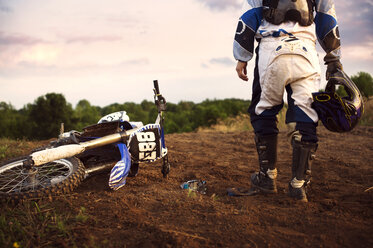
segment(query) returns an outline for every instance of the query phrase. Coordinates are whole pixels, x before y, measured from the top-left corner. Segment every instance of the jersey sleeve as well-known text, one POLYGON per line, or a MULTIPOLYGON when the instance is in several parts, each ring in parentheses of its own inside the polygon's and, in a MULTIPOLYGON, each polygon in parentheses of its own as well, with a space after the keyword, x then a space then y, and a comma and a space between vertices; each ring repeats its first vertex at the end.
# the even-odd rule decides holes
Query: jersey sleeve
POLYGON ((333 0, 316 0, 316 17, 315 15, 316 32, 319 42, 321 46, 326 53, 326 55, 324 58, 325 63, 327 63, 335 61, 340 60, 341 55, 340 46, 340 39, 335 8, 333 0))
POLYGON ((260 26, 262 18, 262 0, 246 0, 244 8, 244 14, 240 17, 238 22, 234 39, 233 51, 234 59, 242 61, 247 61, 251 60, 253 56, 254 44, 254 38, 259 26, 260 26))

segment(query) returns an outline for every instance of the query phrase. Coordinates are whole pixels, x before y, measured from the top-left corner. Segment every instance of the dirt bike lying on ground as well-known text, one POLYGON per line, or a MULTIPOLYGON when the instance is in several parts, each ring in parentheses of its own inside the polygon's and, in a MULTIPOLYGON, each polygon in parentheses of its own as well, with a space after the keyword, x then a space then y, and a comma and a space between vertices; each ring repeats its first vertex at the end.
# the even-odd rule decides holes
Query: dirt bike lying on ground
POLYGON ((84 128, 82 132, 73 131, 67 132, 62 131, 58 139, 46 147, 37 149, 30 155, 13 159, 0 165, 0 199, 4 200, 11 199, 15 200, 27 198, 36 198, 66 193, 72 190, 89 175, 111 169, 109 181, 109 187, 116 190, 125 185, 127 176, 135 176, 138 171, 139 163, 148 162, 153 162, 159 159, 163 159, 162 172, 163 176, 167 178, 170 168, 165 144, 162 113, 166 110, 166 101, 159 91, 158 81, 154 81, 154 100, 159 112, 154 124, 144 125, 140 122, 129 122, 129 118, 124 111, 116 112, 103 117, 97 124, 84 128))

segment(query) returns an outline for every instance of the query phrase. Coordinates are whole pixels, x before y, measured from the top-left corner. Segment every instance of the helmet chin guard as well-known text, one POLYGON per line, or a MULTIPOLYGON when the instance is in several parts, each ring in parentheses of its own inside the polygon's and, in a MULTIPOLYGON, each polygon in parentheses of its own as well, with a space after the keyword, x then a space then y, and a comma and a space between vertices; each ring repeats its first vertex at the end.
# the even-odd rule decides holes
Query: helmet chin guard
POLYGON ((312 106, 318 114, 319 118, 327 129, 334 132, 347 132, 352 130, 356 126, 364 111, 364 106, 362 96, 358 88, 352 80, 346 75, 344 71, 337 69, 339 70, 331 75, 326 86, 325 92, 321 92, 313 93, 313 101, 312 106), (344 87, 348 95, 347 97, 340 97, 335 91, 335 85, 340 85, 344 87))

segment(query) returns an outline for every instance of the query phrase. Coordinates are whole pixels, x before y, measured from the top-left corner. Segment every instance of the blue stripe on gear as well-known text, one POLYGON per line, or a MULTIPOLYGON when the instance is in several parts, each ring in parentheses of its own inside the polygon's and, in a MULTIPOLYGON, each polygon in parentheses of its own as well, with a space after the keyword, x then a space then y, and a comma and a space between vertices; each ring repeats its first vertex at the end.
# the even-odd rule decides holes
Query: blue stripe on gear
POLYGON ((286 123, 296 122, 296 126, 294 129, 299 131, 301 135, 301 140, 305 142, 317 143, 318 141, 316 130, 316 128, 318 124, 313 122, 313 120, 299 107, 295 105, 295 101, 291 97, 293 92, 291 88, 291 85, 286 85, 286 89, 288 96, 288 109, 286 113, 286 123))
POLYGON ((297 122, 314 123, 314 121, 299 107, 295 105, 295 102, 292 96, 293 91, 292 90, 291 85, 287 85, 286 88, 286 89, 288 96, 287 95, 288 101, 288 109, 286 113, 286 123, 297 122))
POLYGON ((262 136, 277 134, 279 131, 277 127, 277 118, 276 116, 279 111, 283 106, 283 104, 279 104, 281 105, 275 106, 271 109, 265 110, 264 112, 259 115, 254 114, 250 114, 250 120, 256 134, 262 136))
POLYGON ((261 23, 262 17, 262 7, 258 7, 260 8, 254 8, 247 11, 241 16, 242 21, 250 28, 255 32, 256 32, 261 23))
POLYGON ((335 18, 327 14, 326 14, 319 12, 318 12, 315 17, 316 31, 317 35, 321 41, 322 40, 323 40, 328 33, 337 25, 337 22, 335 18))
POLYGON ((256 55, 256 59, 254 71, 254 77, 252 87, 252 100, 248 110, 250 117, 251 123, 253 127, 254 131, 257 135, 270 135, 277 134, 279 131, 277 127, 276 120, 277 122, 276 114, 282 107, 282 103, 280 106, 276 106, 271 110, 266 110, 260 115, 256 115, 255 109, 260 100, 260 98, 262 91, 260 84, 260 79, 258 67, 259 55, 259 45, 255 48, 256 55))
POLYGON ((313 143, 317 143, 318 142, 317 133, 317 129, 316 129, 318 124, 317 123, 313 123, 297 122, 296 125, 295 130, 299 131, 302 137, 301 136, 301 141, 313 143))
POLYGON ((272 108, 264 110, 259 116, 269 117, 270 116, 275 116, 280 112, 283 107, 284 104, 282 103, 280 104, 272 107, 272 108))

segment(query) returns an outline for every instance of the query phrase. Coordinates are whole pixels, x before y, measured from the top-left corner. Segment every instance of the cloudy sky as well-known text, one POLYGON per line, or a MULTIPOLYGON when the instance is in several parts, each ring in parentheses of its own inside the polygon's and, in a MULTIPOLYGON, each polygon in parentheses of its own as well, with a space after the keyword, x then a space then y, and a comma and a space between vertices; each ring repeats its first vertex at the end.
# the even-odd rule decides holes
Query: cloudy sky
MULTIPOLYGON (((161 89, 167 100, 176 103, 182 100, 198 102, 208 99, 240 98, 251 99, 251 83, 242 81, 237 78, 235 70, 235 62, 232 55, 232 46, 236 23, 242 12, 241 7, 244 0, 143 0, 139 2, 131 0, 0 0, 0 100, 11 104, 18 109, 49 92, 62 93, 73 106, 81 99, 87 99, 92 105, 103 106, 116 102, 121 103, 128 101, 140 102, 144 99, 152 100, 152 80, 159 80, 161 89)), ((373 0, 337 0, 336 6, 342 41, 342 61, 346 72, 351 75, 363 70, 373 74, 373 0)), ((253 60, 249 65, 249 75, 252 80, 253 60)), ((320 49, 320 58, 324 55, 320 49)))

